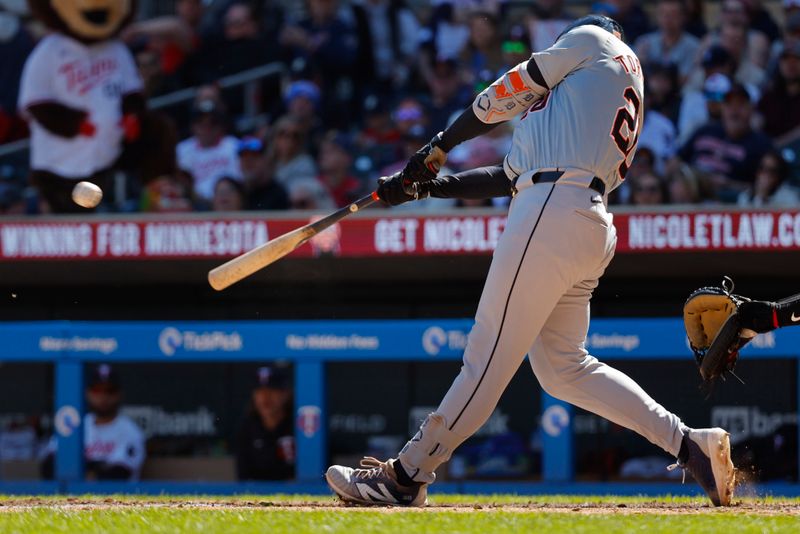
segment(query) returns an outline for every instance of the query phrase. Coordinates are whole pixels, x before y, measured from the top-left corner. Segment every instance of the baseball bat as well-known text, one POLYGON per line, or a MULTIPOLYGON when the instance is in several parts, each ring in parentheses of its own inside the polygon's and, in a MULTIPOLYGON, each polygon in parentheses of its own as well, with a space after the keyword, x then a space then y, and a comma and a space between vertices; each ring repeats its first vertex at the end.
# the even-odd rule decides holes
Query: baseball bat
POLYGON ((378 200, 377 191, 367 195, 319 220, 283 234, 215 268, 208 273, 208 280, 211 287, 218 291, 222 290, 264 268, 285 256, 319 233, 351 214, 365 208, 378 200))

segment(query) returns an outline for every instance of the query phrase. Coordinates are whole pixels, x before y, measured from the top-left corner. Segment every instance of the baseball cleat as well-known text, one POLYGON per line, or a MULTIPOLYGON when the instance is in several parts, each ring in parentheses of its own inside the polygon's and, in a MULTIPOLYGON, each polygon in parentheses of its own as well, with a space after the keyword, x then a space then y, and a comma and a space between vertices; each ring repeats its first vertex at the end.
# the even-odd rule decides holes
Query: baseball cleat
POLYGON ((688 458, 684 463, 679 460, 676 464, 670 465, 668 469, 682 468, 684 473, 689 472, 705 491, 715 506, 730 506, 733 494, 735 479, 735 470, 730 457, 730 445, 729 434, 721 428, 695 430, 691 429, 682 437, 689 451, 688 458))
POLYGON ((345 503, 363 505, 386 505, 419 507, 427 505, 427 484, 416 484, 412 486, 402 486, 397 480, 393 465, 396 460, 392 459, 383 462, 371 457, 366 457, 361 460, 361 468, 354 469, 349 467, 336 465, 330 466, 325 475, 326 481, 330 487, 345 503))

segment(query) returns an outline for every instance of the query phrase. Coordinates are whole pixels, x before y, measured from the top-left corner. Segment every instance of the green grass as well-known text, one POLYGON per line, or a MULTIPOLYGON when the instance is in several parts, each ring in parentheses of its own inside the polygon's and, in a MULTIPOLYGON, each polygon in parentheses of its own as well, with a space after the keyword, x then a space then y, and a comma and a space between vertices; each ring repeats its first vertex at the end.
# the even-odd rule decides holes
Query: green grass
POLYGON ((159 497, 97 496, 29 498, 0 497, 0 534, 62 533, 289 533, 293 534, 343 532, 354 534, 375 532, 434 533, 557 532, 673 532, 677 533, 768 532, 800 532, 800 499, 745 499, 729 509, 714 509, 698 498, 676 497, 517 496, 497 495, 489 496, 437 495, 431 498, 432 507, 422 510, 403 510, 379 508, 347 508, 336 505, 332 498, 276 495, 232 497, 159 497))

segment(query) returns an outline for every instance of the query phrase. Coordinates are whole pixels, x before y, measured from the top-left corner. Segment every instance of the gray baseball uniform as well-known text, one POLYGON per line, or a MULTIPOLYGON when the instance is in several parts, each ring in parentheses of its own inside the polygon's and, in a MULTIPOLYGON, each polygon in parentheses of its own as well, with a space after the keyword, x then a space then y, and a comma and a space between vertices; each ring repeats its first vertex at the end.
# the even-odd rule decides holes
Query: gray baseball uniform
POLYGON ((527 352, 540 385, 550 394, 635 431, 675 456, 679 452, 684 431, 682 421, 651 398, 631 378, 590 356, 585 349, 591 293, 613 256, 617 236, 610 215, 606 210, 606 199, 590 186, 597 176, 609 192, 621 183, 633 157, 642 123, 643 83, 639 61, 629 47, 606 30, 586 24, 567 33, 550 49, 532 55, 550 90, 528 110, 515 130, 512 148, 503 165, 509 177, 516 179, 517 194, 511 203, 507 225, 495 252, 463 359, 463 367, 436 412, 429 416, 415 437, 403 449, 398 457, 407 473, 416 481, 430 483, 435 479, 434 470, 451 456, 452 451, 486 421, 527 352), (532 183, 536 173, 554 170, 564 173, 555 183, 532 183))

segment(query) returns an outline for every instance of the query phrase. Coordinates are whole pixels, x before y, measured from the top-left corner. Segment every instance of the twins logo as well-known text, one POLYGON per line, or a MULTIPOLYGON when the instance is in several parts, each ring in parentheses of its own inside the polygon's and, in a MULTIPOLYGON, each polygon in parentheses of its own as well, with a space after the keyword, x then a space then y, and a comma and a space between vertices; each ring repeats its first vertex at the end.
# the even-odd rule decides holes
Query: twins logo
POLYGON ((318 406, 310 405, 306 405, 298 408, 297 417, 297 427, 302 433, 304 437, 309 438, 313 437, 320 430, 321 410, 318 406))
POLYGON ((422 342, 423 348, 427 354, 433 356, 438 355, 442 348, 447 346, 448 338, 447 333, 441 328, 437 326, 432 326, 425 330, 422 337, 422 342))
POLYGON ((182 345, 183 339, 182 333, 173 327, 166 327, 161 333, 158 340, 159 349, 167 356, 173 356, 178 348, 182 345))
POLYGON ((76 430, 80 427, 80 415, 77 409, 73 406, 69 405, 64 405, 56 413, 54 419, 54 425, 57 433, 63 437, 69 437, 76 430))

